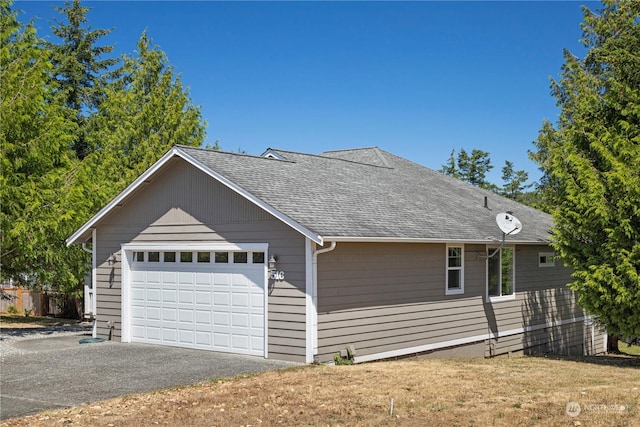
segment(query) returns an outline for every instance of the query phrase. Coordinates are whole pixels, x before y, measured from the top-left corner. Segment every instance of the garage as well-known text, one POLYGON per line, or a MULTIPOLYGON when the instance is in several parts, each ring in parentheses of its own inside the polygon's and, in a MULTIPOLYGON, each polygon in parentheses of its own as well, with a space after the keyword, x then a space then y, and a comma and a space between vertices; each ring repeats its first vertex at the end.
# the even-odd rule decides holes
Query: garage
POLYGON ((261 356, 266 356, 266 297, 265 288, 267 269, 265 261, 266 247, 254 248, 234 248, 221 247, 192 249, 171 247, 133 250, 126 251, 129 271, 128 284, 128 307, 123 307, 123 327, 129 328, 129 341, 261 356))

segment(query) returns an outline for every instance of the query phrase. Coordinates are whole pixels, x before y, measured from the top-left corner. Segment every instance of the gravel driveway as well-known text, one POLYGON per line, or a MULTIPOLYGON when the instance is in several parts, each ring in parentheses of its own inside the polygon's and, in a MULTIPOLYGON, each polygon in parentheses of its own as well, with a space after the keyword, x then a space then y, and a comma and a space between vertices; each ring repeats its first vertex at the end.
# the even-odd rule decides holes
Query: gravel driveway
POLYGON ((133 343, 125 344, 109 341, 99 343, 79 344, 79 340, 90 336, 86 326, 73 326, 30 329, 3 329, 0 333, 1 372, 0 379, 0 419, 14 418, 35 413, 47 409, 72 406, 123 395, 190 384, 198 382, 294 366, 292 363, 270 360, 258 357, 133 343))

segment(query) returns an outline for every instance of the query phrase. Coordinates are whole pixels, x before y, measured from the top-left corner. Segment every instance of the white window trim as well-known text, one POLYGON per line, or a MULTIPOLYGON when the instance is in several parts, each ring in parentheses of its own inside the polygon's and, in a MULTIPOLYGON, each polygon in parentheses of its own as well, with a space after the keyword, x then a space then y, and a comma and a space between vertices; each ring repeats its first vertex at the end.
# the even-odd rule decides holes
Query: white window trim
MULTIPOLYGON (((493 303, 494 302, 511 301, 516 299, 516 250, 515 246, 511 245, 506 245, 497 252, 495 256, 502 257, 502 249, 507 248, 513 250, 513 256, 512 275, 513 291, 510 295, 490 296, 489 293, 489 262, 490 258, 487 258, 486 265, 485 273, 486 277, 486 301, 493 303)), ((486 250, 488 254, 489 251, 493 251, 497 248, 487 245, 486 250)), ((500 280, 500 290, 501 286, 502 280, 500 280)), ((500 275, 502 275, 502 271, 500 271, 500 275)))
POLYGON ((455 295, 464 294, 464 255, 465 249, 464 244, 447 244, 445 251, 445 295, 455 295), (448 255, 450 247, 461 248, 461 266, 454 268, 450 268, 448 263, 449 255, 448 255), (460 288, 449 289, 448 279, 450 274, 448 274, 450 269, 453 270, 460 270, 460 288))
POLYGON ((555 252, 539 252, 538 255, 538 266, 541 268, 551 268, 555 267, 555 262, 556 256, 555 252), (540 260, 543 256, 547 258, 547 259, 551 258, 553 260, 550 262, 542 263, 540 260))

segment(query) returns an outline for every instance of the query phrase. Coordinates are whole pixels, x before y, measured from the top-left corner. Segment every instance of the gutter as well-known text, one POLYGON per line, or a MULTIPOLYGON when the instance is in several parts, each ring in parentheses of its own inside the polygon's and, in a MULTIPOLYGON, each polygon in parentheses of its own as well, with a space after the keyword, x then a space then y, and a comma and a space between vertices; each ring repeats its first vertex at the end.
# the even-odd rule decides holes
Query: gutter
POLYGON ((332 240, 329 247, 317 249, 318 250, 313 251, 312 258, 312 288, 311 296, 313 308, 311 315, 312 319, 310 319, 312 326, 312 341, 314 361, 317 360, 318 350, 318 319, 317 310, 318 306, 317 301, 317 290, 318 280, 317 261, 318 255, 332 251, 336 248, 337 242, 332 240))

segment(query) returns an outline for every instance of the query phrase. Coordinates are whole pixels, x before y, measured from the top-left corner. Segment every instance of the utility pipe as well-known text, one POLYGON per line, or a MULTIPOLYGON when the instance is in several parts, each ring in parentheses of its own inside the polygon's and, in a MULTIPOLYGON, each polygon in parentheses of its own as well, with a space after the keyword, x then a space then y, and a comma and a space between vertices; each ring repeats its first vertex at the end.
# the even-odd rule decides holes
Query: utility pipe
POLYGON ((317 311, 318 307, 317 300, 317 286, 318 282, 317 261, 318 255, 332 251, 336 248, 337 242, 333 240, 328 247, 315 250, 312 255, 312 301, 313 305, 312 320, 312 332, 313 352, 314 356, 317 355, 318 349, 318 328, 317 311))

